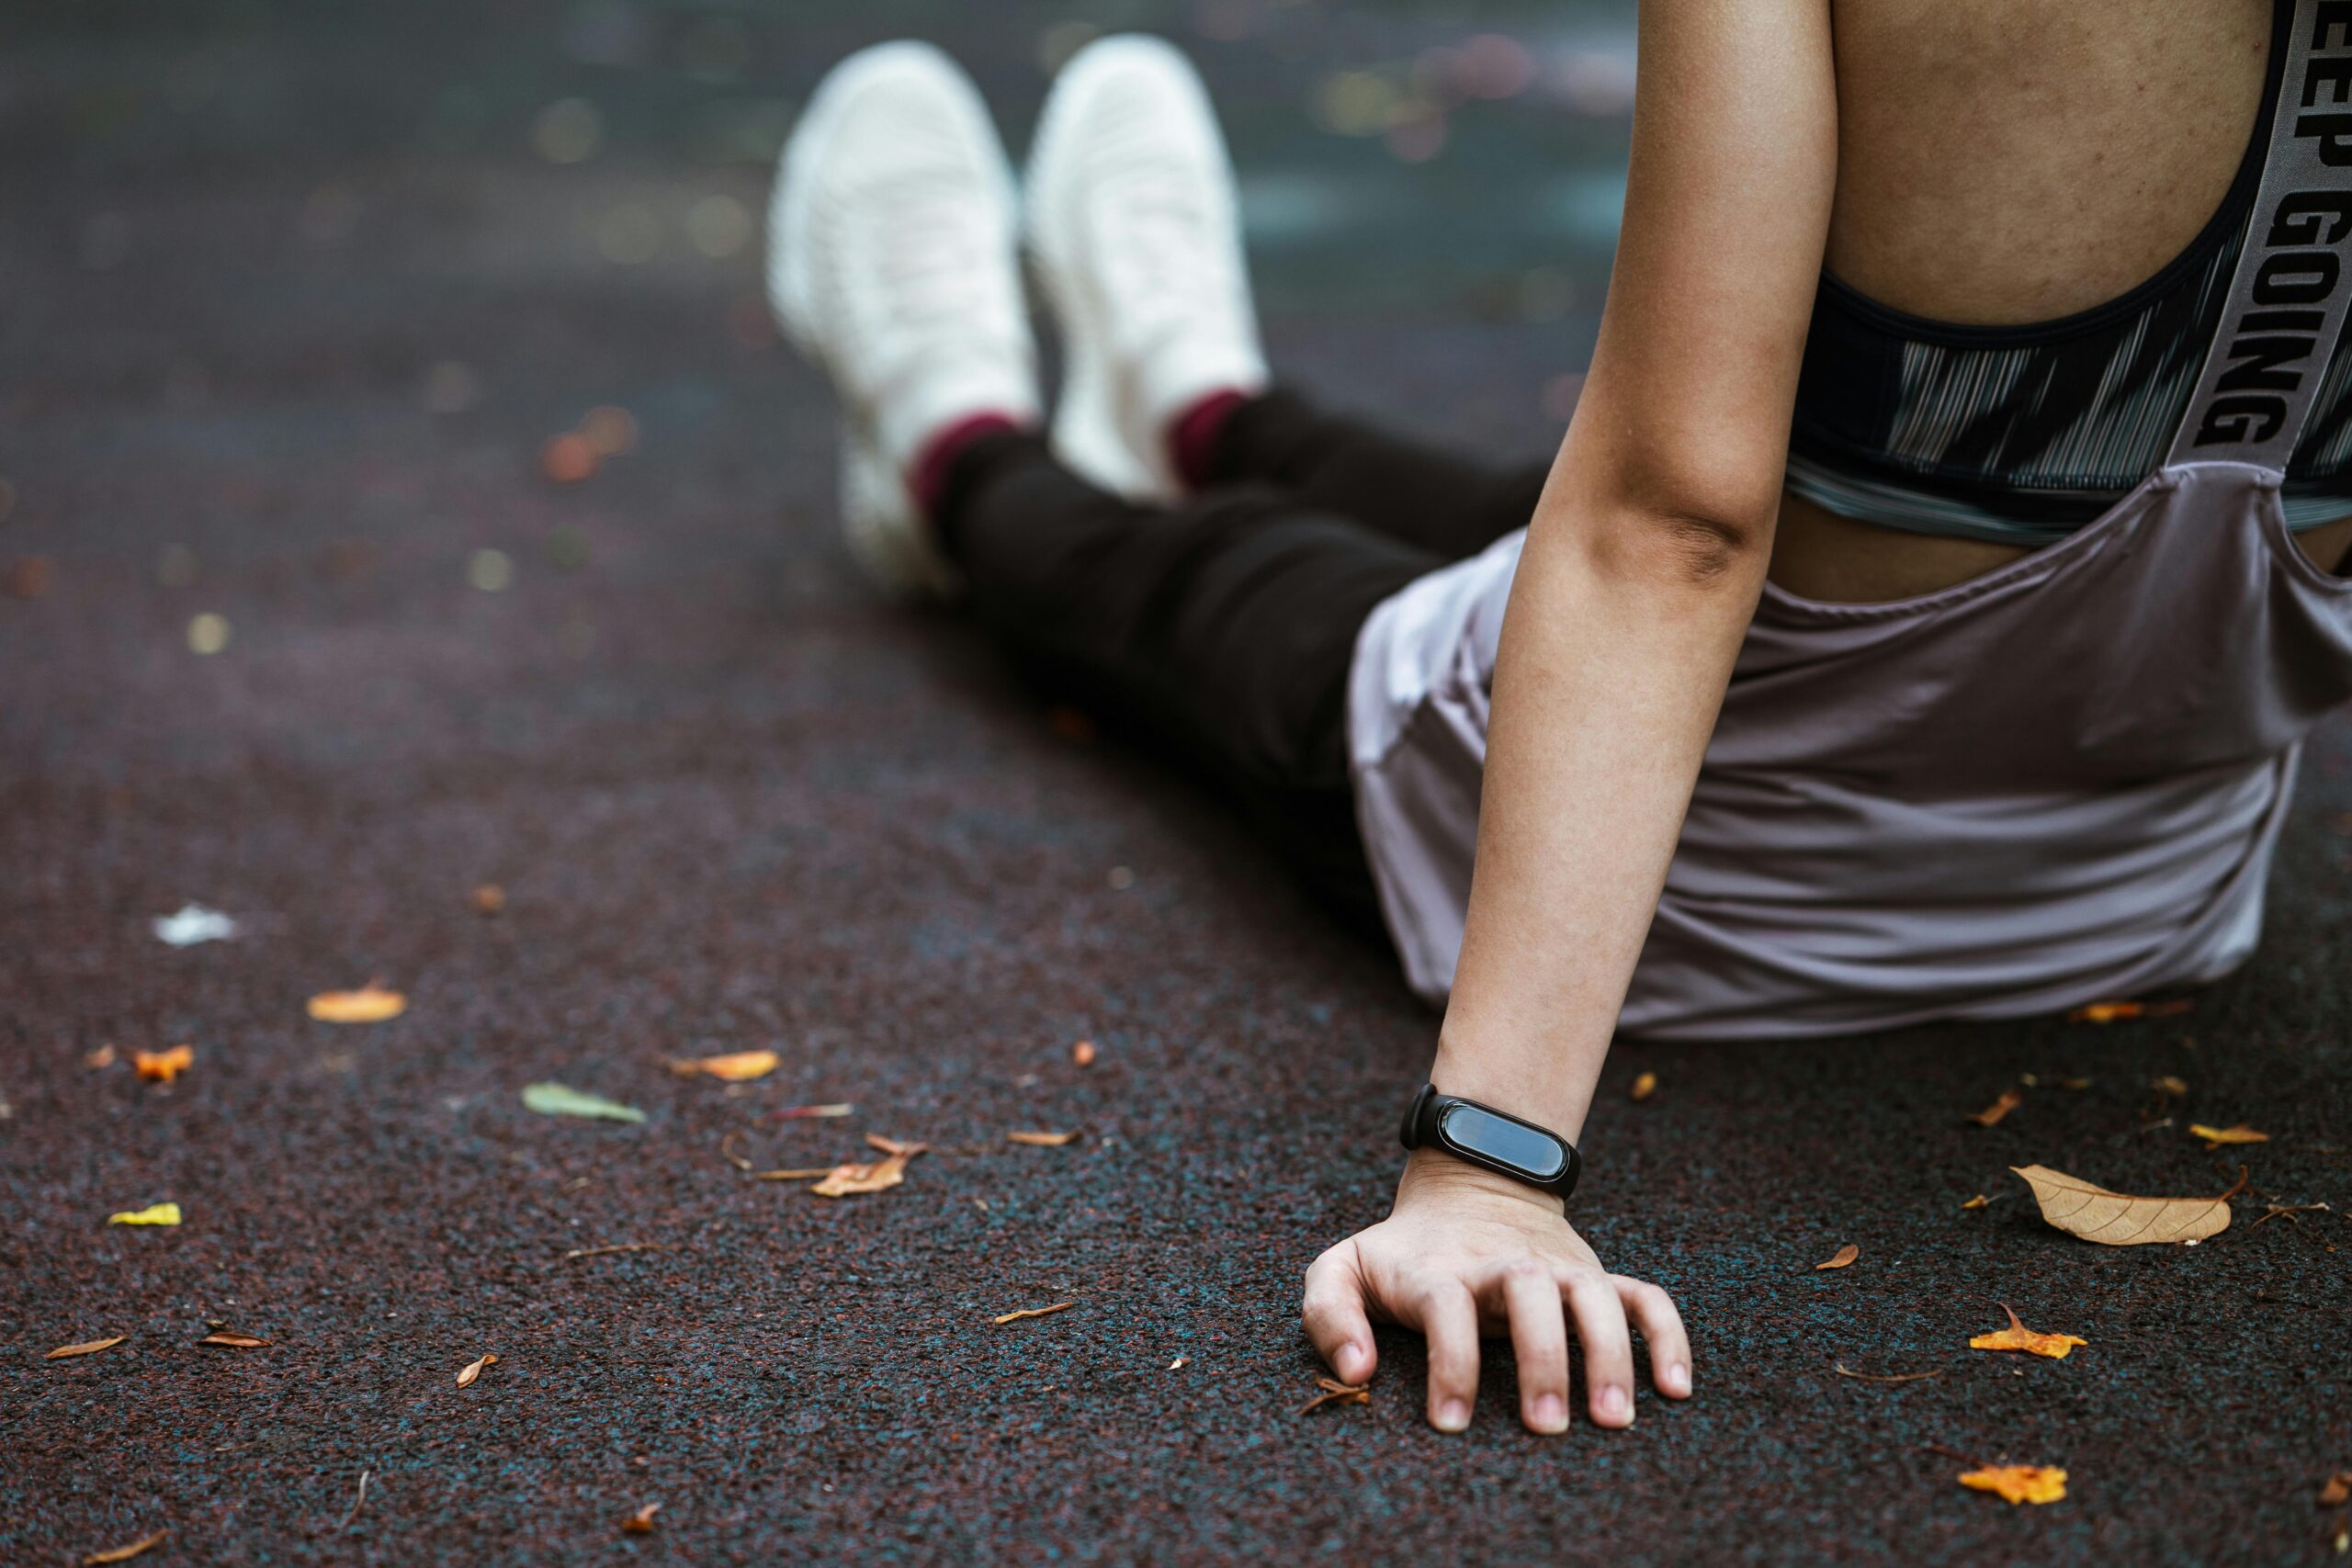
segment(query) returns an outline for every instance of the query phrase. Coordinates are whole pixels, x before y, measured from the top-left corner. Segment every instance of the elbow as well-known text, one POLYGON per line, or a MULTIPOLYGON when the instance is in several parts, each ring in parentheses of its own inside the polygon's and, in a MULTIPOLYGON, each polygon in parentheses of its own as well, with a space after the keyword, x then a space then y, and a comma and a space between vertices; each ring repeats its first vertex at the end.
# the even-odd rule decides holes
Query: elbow
POLYGON ((1772 514, 1674 507, 1640 509, 1620 519, 1633 559, 1674 585, 1685 587, 1746 586, 1766 566, 1770 547, 1772 514))

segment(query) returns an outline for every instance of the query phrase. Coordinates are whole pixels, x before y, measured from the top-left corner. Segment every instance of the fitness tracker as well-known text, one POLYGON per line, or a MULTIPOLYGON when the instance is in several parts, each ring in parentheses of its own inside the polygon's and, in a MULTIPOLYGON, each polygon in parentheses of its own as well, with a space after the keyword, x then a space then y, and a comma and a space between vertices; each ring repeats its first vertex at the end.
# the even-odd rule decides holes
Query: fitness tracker
POLYGON ((1425 1083, 1405 1115, 1399 1139, 1408 1151, 1432 1145, 1460 1158, 1566 1199, 1577 1185, 1581 1160, 1574 1145, 1544 1128, 1478 1102, 1441 1093, 1425 1083))

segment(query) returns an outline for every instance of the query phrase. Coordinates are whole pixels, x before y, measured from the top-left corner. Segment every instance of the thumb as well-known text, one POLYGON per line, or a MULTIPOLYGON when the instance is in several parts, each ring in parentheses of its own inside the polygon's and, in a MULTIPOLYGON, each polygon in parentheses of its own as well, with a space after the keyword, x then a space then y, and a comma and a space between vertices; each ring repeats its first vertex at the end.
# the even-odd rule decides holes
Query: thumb
POLYGON ((1305 1326, 1317 1349, 1340 1381, 1355 1385, 1368 1382, 1376 1368, 1377 1357, 1364 1304, 1365 1284, 1352 1239, 1325 1251, 1306 1272, 1303 1314, 1305 1326))

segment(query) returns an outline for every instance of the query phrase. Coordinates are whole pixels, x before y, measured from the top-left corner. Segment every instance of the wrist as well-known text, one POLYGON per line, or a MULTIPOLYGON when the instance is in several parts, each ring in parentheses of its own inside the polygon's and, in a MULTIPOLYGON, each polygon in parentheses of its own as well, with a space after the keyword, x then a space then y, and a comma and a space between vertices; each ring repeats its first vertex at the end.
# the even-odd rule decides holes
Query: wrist
POLYGON ((1439 1148, 1427 1146, 1409 1153, 1399 1180, 1394 1207, 1397 1210, 1430 1202, 1451 1205, 1502 1203, 1533 1208, 1553 1217, 1565 1217, 1566 1201, 1557 1195, 1461 1159, 1439 1148))

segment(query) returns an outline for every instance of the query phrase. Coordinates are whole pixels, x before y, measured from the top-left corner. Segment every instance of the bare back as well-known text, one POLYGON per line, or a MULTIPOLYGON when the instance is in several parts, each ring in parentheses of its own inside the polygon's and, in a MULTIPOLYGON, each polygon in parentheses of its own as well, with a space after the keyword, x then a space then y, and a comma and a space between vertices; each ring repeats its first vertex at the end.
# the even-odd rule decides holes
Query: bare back
MULTIPOLYGON (((1954 324, 2008 325, 2048 321, 2107 302, 2155 274, 2193 242, 2225 197, 2259 117, 2273 17, 2270 0, 2213 0, 2193 6, 2154 6, 2109 0, 1834 0, 1838 161, 1826 268, 1847 284, 1894 310, 1954 324)), ((1833 602, 1887 599, 1930 592, 1997 567, 2023 553, 2014 546, 1898 532, 1841 518, 1792 495, 1784 500, 1770 575, 1790 591, 1833 602)), ((2314 562, 2335 568, 2352 546, 2352 517, 2298 535, 2314 562)))

